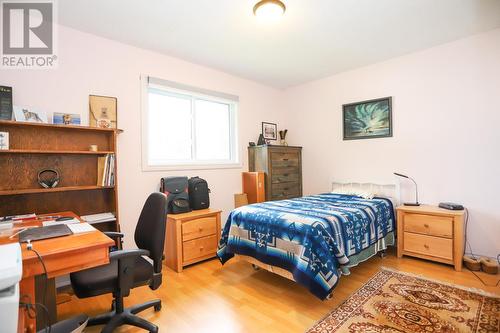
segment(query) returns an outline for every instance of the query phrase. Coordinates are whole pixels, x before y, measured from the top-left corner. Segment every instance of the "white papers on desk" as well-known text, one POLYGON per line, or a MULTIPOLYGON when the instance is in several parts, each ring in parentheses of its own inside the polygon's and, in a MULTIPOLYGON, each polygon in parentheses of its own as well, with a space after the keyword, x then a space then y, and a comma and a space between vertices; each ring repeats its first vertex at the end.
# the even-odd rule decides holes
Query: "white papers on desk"
POLYGON ((17 215, 8 216, 0 217, 0 222, 4 222, 6 223, 19 221, 36 218, 36 214, 32 213, 31 214, 17 215))
POLYGON ((3 222, 4 223, 0 223, 0 231, 3 230, 9 230, 13 228, 13 223, 9 223, 3 222))
POLYGON ((77 234, 82 233, 95 231, 98 230, 94 228, 94 227, 87 223, 78 223, 76 224, 71 224, 67 225, 69 229, 74 233, 72 234, 77 234))
POLYGON ((108 213, 102 213, 89 215, 81 216, 81 219, 86 222, 90 224, 93 224, 105 222, 116 221, 116 218, 114 214, 110 212, 106 212, 108 213))
POLYGON ((48 226, 66 224, 71 224, 80 223, 80 221, 78 219, 74 218, 73 219, 67 220, 58 221, 54 220, 43 221, 42 224, 44 226, 48 226))

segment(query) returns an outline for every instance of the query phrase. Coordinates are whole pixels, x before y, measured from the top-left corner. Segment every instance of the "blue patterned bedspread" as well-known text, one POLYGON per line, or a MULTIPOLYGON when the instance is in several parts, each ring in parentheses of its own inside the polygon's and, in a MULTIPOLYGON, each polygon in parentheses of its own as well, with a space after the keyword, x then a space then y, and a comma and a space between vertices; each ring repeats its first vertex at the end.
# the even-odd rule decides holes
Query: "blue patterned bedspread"
POLYGON ((374 244, 394 230, 395 220, 393 206, 390 200, 382 198, 366 199, 350 195, 328 193, 287 200, 267 202, 240 207, 231 212, 223 230, 217 255, 223 264, 236 254, 251 256, 264 263, 280 267, 292 273, 295 281, 303 285, 319 298, 324 299, 332 292, 339 279, 339 268, 350 263, 348 257, 358 253, 374 244))

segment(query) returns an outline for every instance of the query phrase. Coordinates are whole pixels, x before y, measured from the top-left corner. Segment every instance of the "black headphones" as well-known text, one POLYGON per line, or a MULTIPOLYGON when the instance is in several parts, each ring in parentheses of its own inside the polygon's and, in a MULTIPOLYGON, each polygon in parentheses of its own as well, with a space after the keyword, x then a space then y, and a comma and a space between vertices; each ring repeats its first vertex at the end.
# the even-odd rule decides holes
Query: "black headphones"
POLYGON ((60 176, 57 170, 53 169, 44 169, 38 172, 38 183, 44 188, 53 188, 57 186, 60 180, 60 176), (48 177, 47 174, 51 174, 48 177))

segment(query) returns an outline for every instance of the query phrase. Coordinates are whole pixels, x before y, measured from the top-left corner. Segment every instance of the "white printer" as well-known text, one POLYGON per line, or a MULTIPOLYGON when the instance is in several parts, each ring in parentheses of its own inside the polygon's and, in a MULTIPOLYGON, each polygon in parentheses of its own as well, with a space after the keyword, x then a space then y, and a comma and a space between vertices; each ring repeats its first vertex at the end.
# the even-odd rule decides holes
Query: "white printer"
POLYGON ((19 243, 11 243, 13 244, 0 245, 0 322, 2 326, 1 329, 2 332, 17 332, 19 302, 19 282, 22 276, 22 257, 21 248, 19 243))

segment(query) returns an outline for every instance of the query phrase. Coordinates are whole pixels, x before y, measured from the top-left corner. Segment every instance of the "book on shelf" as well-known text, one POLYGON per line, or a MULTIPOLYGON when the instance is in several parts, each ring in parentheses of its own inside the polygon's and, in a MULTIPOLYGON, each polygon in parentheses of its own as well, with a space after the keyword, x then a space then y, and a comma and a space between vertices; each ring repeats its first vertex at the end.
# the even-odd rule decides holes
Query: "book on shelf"
POLYGON ((115 154, 108 154, 104 156, 98 157, 97 172, 97 186, 114 186, 115 180, 114 174, 115 174, 115 154))
POLYGON ((13 107, 12 98, 12 87, 4 86, 0 86, 0 120, 12 120, 13 107))

